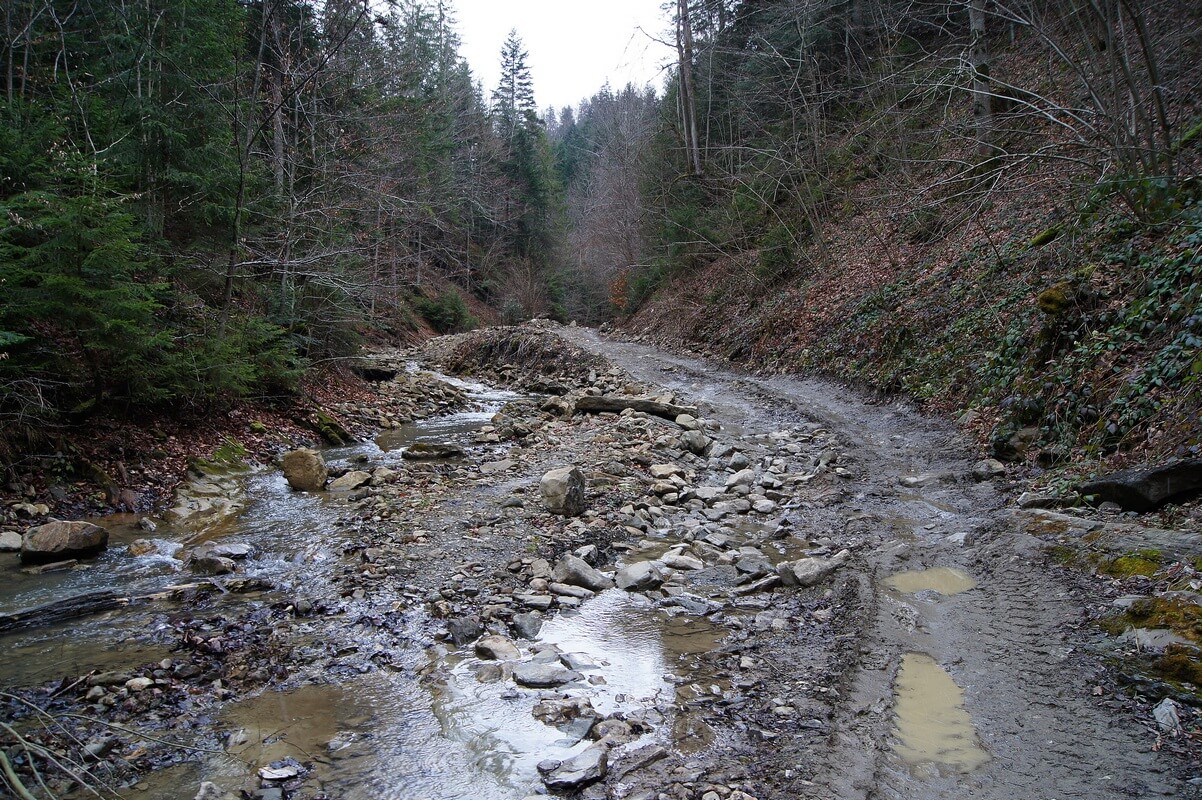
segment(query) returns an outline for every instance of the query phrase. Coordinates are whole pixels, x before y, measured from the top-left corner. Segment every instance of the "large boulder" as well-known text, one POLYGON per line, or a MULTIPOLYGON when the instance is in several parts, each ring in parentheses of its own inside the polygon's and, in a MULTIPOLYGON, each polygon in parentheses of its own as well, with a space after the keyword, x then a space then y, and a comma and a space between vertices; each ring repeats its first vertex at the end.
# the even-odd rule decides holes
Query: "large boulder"
POLYGON ((101 552, 107 547, 109 534, 106 529, 95 524, 79 521, 56 521, 28 529, 23 536, 19 557, 25 563, 47 563, 94 556, 101 552))
POLYGON ((1174 499, 1183 499, 1202 490, 1202 459, 1186 459, 1172 462, 1151 468, 1126 470, 1099 477, 1080 486, 1077 491, 1082 495, 1095 497, 1098 502, 1109 501, 1116 503, 1126 510, 1140 512, 1152 510, 1174 499))
POLYGON ((285 477, 292 488, 299 491, 319 491, 323 489, 328 475, 328 471, 321 454, 312 449, 305 448, 286 452, 282 460, 282 467, 285 477))
POLYGON ((576 586, 580 586, 593 591, 601 591, 614 587, 614 582, 582 559, 573 555, 565 555, 557 563, 552 573, 553 582, 576 586))
POLYGON ((585 511, 585 495, 586 481, 582 472, 577 467, 566 467, 548 471, 540 480, 540 489, 544 506, 553 513, 568 516, 577 516, 585 511))

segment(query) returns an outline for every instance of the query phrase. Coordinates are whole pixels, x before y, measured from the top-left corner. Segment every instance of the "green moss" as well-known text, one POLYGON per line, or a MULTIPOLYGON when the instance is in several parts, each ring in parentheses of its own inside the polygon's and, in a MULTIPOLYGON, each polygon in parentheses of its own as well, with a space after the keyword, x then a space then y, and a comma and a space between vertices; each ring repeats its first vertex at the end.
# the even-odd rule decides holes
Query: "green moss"
POLYGON ((264 434, 268 432, 268 428, 266 424, 260 421, 256 420, 250 423, 249 426, 250 431, 256 434, 264 434))
POLYGON ((1173 682, 1182 682, 1202 686, 1202 654, 1197 649, 1174 645, 1166 650, 1165 654, 1155 659, 1152 665, 1152 671, 1160 677, 1173 682))
POLYGON ((1058 224, 1052 226, 1037 234, 1030 242, 1030 248, 1038 248, 1052 241, 1058 237, 1062 231, 1062 226, 1058 224))
POLYGON ((1038 308, 1043 312, 1051 316, 1058 316, 1069 306, 1073 299, 1073 290, 1071 284, 1066 281, 1062 281, 1041 292, 1037 299, 1038 308))
POLYGON ((1202 607, 1180 598, 1149 597, 1136 601, 1124 615, 1134 627, 1166 628, 1192 641, 1202 642, 1202 607))
POLYGON ((1185 132, 1178 141, 1174 149, 1177 150, 1189 145, 1196 140, 1202 135, 1202 121, 1200 121, 1185 132))
POLYGON ((208 457, 190 459, 190 466, 196 471, 202 474, 210 472, 245 468, 247 464, 248 450, 237 440, 227 436, 220 445, 216 447, 208 457))
POLYGON ((1099 573, 1118 578, 1125 578, 1139 575, 1151 577, 1161 566, 1158 561, 1145 558, 1138 555, 1129 555, 1115 558, 1103 564, 1099 569, 1099 573))

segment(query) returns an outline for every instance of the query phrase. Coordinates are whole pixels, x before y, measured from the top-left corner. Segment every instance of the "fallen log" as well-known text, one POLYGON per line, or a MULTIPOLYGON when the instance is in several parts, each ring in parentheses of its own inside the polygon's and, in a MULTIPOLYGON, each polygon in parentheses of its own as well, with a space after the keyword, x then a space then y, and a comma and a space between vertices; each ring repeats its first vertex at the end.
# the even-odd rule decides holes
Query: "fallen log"
POLYGON ((200 582, 170 585, 155 591, 138 595, 121 596, 111 591, 99 591, 79 595, 34 607, 0 615, 0 634, 25 629, 35 628, 124 608, 139 602, 153 602, 176 601, 183 599, 193 592, 210 591, 239 594, 271 590, 271 582, 257 578, 232 578, 225 583, 209 582, 200 582))
POLYGON ((607 412, 620 413, 628 408, 640 412, 672 420, 683 414, 697 415, 697 408, 680 406, 643 398, 631 398, 608 395, 604 396, 593 396, 587 395, 576 399, 575 404, 576 411, 586 413, 602 413, 607 412))
POLYGON ((0 615, 0 633, 26 628, 43 626, 117 609, 129 603, 129 597, 121 597, 110 591, 98 591, 72 597, 31 608, 0 615))

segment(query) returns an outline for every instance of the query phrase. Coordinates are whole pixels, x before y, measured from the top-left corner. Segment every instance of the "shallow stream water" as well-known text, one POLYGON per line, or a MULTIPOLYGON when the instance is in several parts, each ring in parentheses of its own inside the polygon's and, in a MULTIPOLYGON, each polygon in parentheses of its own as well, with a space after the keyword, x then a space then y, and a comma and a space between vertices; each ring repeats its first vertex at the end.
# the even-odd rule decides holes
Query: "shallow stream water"
MULTIPOLYGON (((227 755, 212 755, 145 777, 137 796, 151 800, 191 796, 202 779, 234 792, 252 783, 256 769, 286 756, 314 766, 313 779, 329 795, 347 799, 508 798, 525 796, 541 786, 535 766, 545 758, 568 759, 590 743, 539 722, 530 712, 539 698, 549 694, 587 697, 602 715, 669 705, 680 677, 690 672, 690 657, 712 647, 721 633, 703 621, 670 616, 641 597, 612 589, 548 621, 537 640, 596 663, 584 679, 551 693, 518 688, 510 681, 483 682, 475 676, 481 663, 469 649, 421 648, 419 634, 391 670, 321 676, 287 691, 270 691, 229 703, 218 712, 210 733, 227 736, 227 755)), ((238 515, 203 530, 163 523, 147 534, 131 514, 101 520, 112 535, 108 552, 72 571, 41 575, 24 574, 14 555, 0 558, 0 609, 8 612, 111 587, 135 596, 195 580, 174 556, 181 547, 207 540, 247 543, 255 554, 239 565, 239 577, 265 577, 284 596, 319 593, 356 531, 338 521, 344 507, 330 502, 329 495, 292 492, 277 469, 261 469, 234 476, 246 508, 238 515), (148 555, 130 556, 129 543, 138 538, 150 539, 158 550, 148 555)), ((0 649, 0 686, 29 686, 100 670, 128 669, 169 657, 174 640, 167 615, 182 609, 157 602, 4 637, 0 649)), ((334 469, 369 462, 373 467, 400 464, 405 447, 418 441, 466 444, 503 404, 518 396, 479 384, 454 381, 467 391, 477 409, 410 424, 365 443, 325 451, 326 460, 334 469)), ((267 602, 258 595, 229 595, 224 602, 240 604, 267 602)), ((332 639, 354 637, 353 630, 326 631, 332 639)), ((346 626, 344 617, 315 625, 346 626)))

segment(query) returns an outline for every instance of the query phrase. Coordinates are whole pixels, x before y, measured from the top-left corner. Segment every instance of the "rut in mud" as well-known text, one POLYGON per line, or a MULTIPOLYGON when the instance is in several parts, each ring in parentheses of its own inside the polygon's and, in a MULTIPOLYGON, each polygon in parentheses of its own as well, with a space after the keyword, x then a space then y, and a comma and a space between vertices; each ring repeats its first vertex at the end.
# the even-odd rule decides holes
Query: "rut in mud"
MULTIPOLYGON (((1099 798, 1192 796, 1184 763, 1169 752, 1100 670, 1080 588, 1056 572, 994 483, 973 481, 971 451, 952 428, 897 406, 868 404, 839 387, 816 381, 753 378, 582 329, 532 325, 493 348, 510 364, 466 359, 470 340, 435 341, 425 354, 436 362, 464 362, 518 394, 458 382, 478 409, 384 432, 376 441, 325 452, 336 473, 364 483, 341 492, 295 493, 270 469, 242 479, 234 507, 247 509, 196 536, 177 531, 187 545, 247 542, 252 553, 230 578, 195 588, 86 622, 8 639, 0 669, 22 695, 157 737, 118 736, 94 770, 150 799, 189 796, 204 782, 209 797, 516 798, 548 792, 560 797, 716 800, 787 798, 1099 798), (538 480, 549 469, 575 465, 587 476, 586 509, 578 517, 548 514, 538 480), (648 409, 696 408, 690 416, 571 413, 580 397, 648 397, 648 409), (407 460, 417 442, 454 445, 450 459, 407 460), (262 579, 266 586, 230 594, 234 580, 262 579), (547 353, 553 376, 523 357, 547 353), (162 740, 201 747, 181 755, 162 740)), ((156 568, 155 587, 180 581, 170 523, 159 531, 158 552, 132 558, 131 531, 93 572, 69 574, 47 588, 156 568)), ((112 733, 97 725, 77 731, 84 741, 112 733)))

